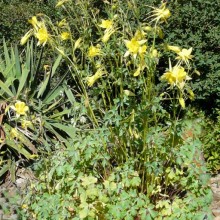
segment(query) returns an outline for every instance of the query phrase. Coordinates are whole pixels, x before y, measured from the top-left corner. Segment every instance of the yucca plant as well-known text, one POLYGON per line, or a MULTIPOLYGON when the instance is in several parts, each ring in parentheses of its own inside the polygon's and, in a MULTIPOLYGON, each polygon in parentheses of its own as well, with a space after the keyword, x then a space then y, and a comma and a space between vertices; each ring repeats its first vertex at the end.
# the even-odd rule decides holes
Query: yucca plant
POLYGON ((39 55, 34 45, 31 41, 20 55, 16 46, 9 49, 4 42, 4 51, 0 59, 0 109, 1 115, 0 119, 1 131, 1 146, 0 150, 1 154, 1 164, 0 177, 10 169, 13 175, 15 172, 15 161, 21 161, 24 159, 32 159, 37 158, 39 153, 48 153, 53 145, 57 142, 65 142, 65 136, 74 134, 73 127, 65 125, 66 115, 70 114, 71 108, 66 107, 74 103, 74 96, 67 85, 66 76, 68 71, 64 74, 60 80, 53 83, 53 79, 57 74, 57 68, 61 60, 61 55, 57 57, 51 66, 47 65, 43 66, 43 72, 41 60, 43 49, 39 55))

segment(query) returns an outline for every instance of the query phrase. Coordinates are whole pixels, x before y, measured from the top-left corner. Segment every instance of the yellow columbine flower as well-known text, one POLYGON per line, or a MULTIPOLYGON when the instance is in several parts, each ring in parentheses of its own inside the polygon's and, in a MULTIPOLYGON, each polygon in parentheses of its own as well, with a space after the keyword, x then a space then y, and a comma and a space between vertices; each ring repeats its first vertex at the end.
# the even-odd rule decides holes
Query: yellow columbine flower
POLYGON ((61 35, 61 39, 64 41, 70 39, 70 33, 68 32, 62 32, 61 35))
POLYGON ((16 113, 16 117, 19 117, 21 115, 26 115, 26 112, 29 111, 29 107, 25 105, 27 104, 23 103, 25 102, 17 101, 14 106, 11 106, 11 107, 16 113))
POLYGON ((101 22, 102 20, 101 24, 97 25, 100 27, 106 29, 112 28, 113 26, 113 21, 111 20, 103 20, 102 18, 101 22))
POLYGON ((43 47, 47 42, 49 39, 49 35, 46 28, 47 27, 43 27, 39 29, 35 34, 35 35, 38 40, 38 44, 36 45, 41 45, 42 43, 43 47))
POLYGON ((35 30, 38 30, 40 27, 42 23, 38 21, 36 16, 33 16, 32 18, 28 20, 29 23, 33 25, 31 26, 33 26, 35 30))
POLYGON ((178 53, 182 50, 177 46, 166 45, 166 49, 169 50, 174 51, 174 52, 178 53))
POLYGON ((185 71, 186 70, 182 67, 177 65, 173 67, 169 67, 171 68, 166 72, 165 72, 161 78, 161 80, 167 80, 170 85, 174 85, 174 86, 176 85, 180 87, 181 88, 182 88, 184 84, 183 84, 186 80, 190 80, 191 79, 187 74, 185 71))
POLYGON ((59 7, 63 5, 64 3, 70 1, 68 0, 62 0, 58 1, 58 2, 55 7, 59 7))
POLYGON ((134 36, 134 38, 138 41, 144 39, 144 38, 146 35, 146 33, 142 30, 137 30, 134 36))
POLYGON ((130 56, 128 55, 131 54, 134 56, 135 59, 138 53, 142 54, 145 49, 146 52, 146 48, 141 46, 143 44, 148 40, 143 40, 139 41, 135 39, 137 38, 133 38, 129 41, 128 40, 124 40, 125 42, 125 44, 128 49, 125 54, 124 57, 130 56))
POLYGON ((100 47, 99 46, 98 44, 95 48, 95 46, 90 46, 88 52, 88 57, 93 58, 91 57, 99 56, 103 54, 100 47))
POLYGON ((74 50, 80 47, 80 46, 82 39, 83 38, 80 38, 76 40, 74 46, 74 50))
POLYGON ((87 77, 87 83, 89 87, 92 87, 95 82, 105 74, 106 74, 105 70, 102 69, 104 68, 99 68, 96 73, 92 76, 91 77, 87 77))
POLYGON ((34 30, 32 29, 28 31, 22 38, 20 42, 21 45, 24 45, 28 40, 34 33, 34 30))
POLYGON ((154 14, 150 17, 156 17, 152 20, 154 21, 155 19, 157 23, 159 20, 163 21, 167 22, 166 21, 171 15, 171 14, 168 8, 166 8, 166 3, 164 3, 158 8, 154 8, 153 13, 154 14))
POLYGON ((187 50, 188 49, 183 49, 179 52, 177 53, 178 55, 176 58, 176 59, 184 61, 187 65, 189 64, 189 60, 192 59, 193 56, 191 54, 192 50, 192 46, 191 48, 187 50))
POLYGON ((101 39, 103 43, 106 43, 114 32, 117 30, 115 29, 112 27, 113 28, 109 28, 105 30, 104 35, 101 39))
POLYGON ((63 19, 58 23, 58 27, 64 27, 68 25, 68 24, 66 20, 67 19, 63 19))
POLYGON ((185 109, 185 100, 183 98, 179 98, 179 102, 182 108, 185 109))

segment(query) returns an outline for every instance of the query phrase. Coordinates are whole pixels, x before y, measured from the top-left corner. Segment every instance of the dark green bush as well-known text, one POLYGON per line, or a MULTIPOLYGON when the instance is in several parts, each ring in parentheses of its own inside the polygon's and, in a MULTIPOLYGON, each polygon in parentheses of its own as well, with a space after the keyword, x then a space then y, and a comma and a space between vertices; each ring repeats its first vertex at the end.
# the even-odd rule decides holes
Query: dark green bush
POLYGON ((220 46, 220 16, 219 11, 220 5, 220 1, 212 1, 196 0, 184 1, 180 0, 175 2, 173 1, 170 2, 170 8, 172 12, 172 16, 165 31, 168 44, 184 47, 193 47, 194 64, 201 75, 194 77, 193 86, 196 96, 196 100, 195 104, 199 106, 208 113, 214 113, 214 109, 220 107, 220 58, 219 54, 220 46))

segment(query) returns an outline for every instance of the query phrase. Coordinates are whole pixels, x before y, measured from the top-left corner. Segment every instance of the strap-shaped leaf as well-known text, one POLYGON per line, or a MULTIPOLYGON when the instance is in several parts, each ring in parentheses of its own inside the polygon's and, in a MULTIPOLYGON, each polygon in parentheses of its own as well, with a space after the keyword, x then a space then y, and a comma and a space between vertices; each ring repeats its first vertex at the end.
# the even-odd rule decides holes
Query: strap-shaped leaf
POLYGON ((11 91, 5 84, 6 83, 3 83, 0 79, 0 88, 11 97, 14 97, 14 95, 11 91))
POLYGON ((19 82, 19 86, 17 92, 17 97, 19 97, 20 93, 24 87, 25 84, 27 80, 28 75, 30 71, 30 70, 24 67, 22 70, 22 74, 20 79, 19 82))
POLYGON ((9 164, 5 164, 5 166, 4 164, 0 170, 0 178, 2 176, 9 170, 10 166, 9 164))
POLYGON ((15 141, 7 139, 6 142, 7 145, 15 150, 19 153, 23 155, 28 159, 31 159, 32 158, 31 155, 25 148, 21 143, 16 143, 15 141))
POLYGON ((47 87, 50 79, 50 74, 52 73, 49 73, 46 77, 46 78, 42 83, 39 91, 37 97, 38 98, 43 95, 43 94, 47 87))
POLYGON ((68 134, 69 137, 74 138, 75 138, 76 131, 74 127, 70 126, 68 126, 58 123, 51 123, 51 125, 63 131, 67 134, 68 134))

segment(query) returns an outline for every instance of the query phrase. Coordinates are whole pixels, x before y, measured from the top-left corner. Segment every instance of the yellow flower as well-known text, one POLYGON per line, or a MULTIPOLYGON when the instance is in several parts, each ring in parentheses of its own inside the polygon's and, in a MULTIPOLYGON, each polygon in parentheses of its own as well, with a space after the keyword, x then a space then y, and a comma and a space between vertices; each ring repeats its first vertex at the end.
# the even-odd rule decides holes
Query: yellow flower
POLYGON ((82 39, 83 38, 80 38, 76 40, 74 46, 74 50, 80 47, 80 46, 82 39))
POLYGON ((58 1, 58 2, 55 7, 60 7, 61 6, 66 2, 68 2, 68 0, 62 0, 58 1))
POLYGON ((112 34, 117 30, 115 29, 112 27, 113 28, 109 28, 105 30, 104 35, 101 40, 102 40, 103 43, 106 43, 109 39, 112 34))
POLYGON ((39 29, 35 34, 35 35, 38 40, 38 44, 36 45, 41 45, 42 43, 43 47, 47 42, 49 39, 49 35, 46 28, 47 27, 43 27, 39 29))
POLYGON ((192 59, 193 56, 191 54, 192 50, 192 46, 191 48, 187 50, 188 49, 183 49, 179 52, 176 54, 178 54, 178 58, 177 56, 176 59, 184 61, 187 65, 189 64, 189 60, 192 59))
POLYGON ((32 23, 32 27, 33 26, 35 30, 37 30, 41 27, 42 23, 38 21, 36 16, 34 16, 29 20, 28 21, 31 25, 32 23))
POLYGON ((179 98, 179 102, 182 108, 185 109, 185 102, 183 98, 179 98))
POLYGON ((166 49, 169 50, 174 51, 174 52, 178 53, 182 50, 177 46, 166 45, 166 49))
POLYGON ((93 58, 91 57, 99 56, 103 54, 100 47, 99 46, 98 44, 95 48, 95 46, 90 46, 88 52, 88 57, 93 58))
POLYGON ((22 120, 21 125, 21 126, 23 129, 27 129, 29 127, 33 127, 33 123, 32 125, 31 121, 26 120, 22 120))
POLYGON ((11 107, 16 113, 16 117, 19 117, 21 115, 26 115, 26 112, 29 111, 29 107, 25 105, 27 104, 23 103, 25 102, 17 101, 14 106, 11 106, 11 107))
POLYGON ((91 77, 87 77, 87 83, 89 87, 92 87, 95 82, 105 74, 107 73, 105 72, 107 71, 103 70, 103 68, 99 68, 96 73, 92 76, 91 77))
POLYGON ((150 17, 155 17, 152 21, 156 20, 157 23, 159 20, 163 21, 167 22, 166 21, 171 15, 171 14, 168 8, 166 8, 166 3, 164 3, 158 8, 154 8, 153 13, 154 14, 150 17))
POLYGON ((12 138, 16 138, 20 135, 19 134, 16 128, 12 128, 10 132, 10 137, 12 138))
POLYGON ((58 23, 58 27, 64 27, 68 25, 68 24, 66 20, 67 19, 63 19, 58 23))
POLYGON ((174 85, 174 86, 176 85, 180 87, 181 90, 182 88, 183 87, 186 80, 190 80, 191 79, 187 74, 185 71, 186 70, 182 67, 177 65, 173 67, 169 67, 171 68, 166 72, 165 72, 161 78, 161 80, 166 80, 170 85, 174 85))
POLYGON ((28 205, 27 204, 23 204, 21 208, 23 209, 27 209, 28 207, 28 205))
POLYGON ((22 38, 20 42, 21 45, 24 45, 33 34, 34 32, 34 30, 32 29, 28 31, 22 38))
POLYGON ((145 39, 143 38, 147 35, 146 34, 143 30, 137 30, 134 36, 134 37, 136 40, 140 40, 145 39))
POLYGON ((62 32, 61 35, 61 39, 64 41, 70 39, 70 33, 68 32, 62 32))
POLYGON ((151 55, 153 58, 157 58, 158 56, 158 51, 155 49, 151 48, 150 52, 151 50, 151 55))
POLYGON ((128 40, 124 40, 125 42, 125 44, 128 50, 126 52, 124 56, 125 57, 126 57, 130 54, 132 54, 134 57, 135 59, 138 53, 142 54, 144 54, 142 53, 146 51, 146 47, 144 47, 140 46, 146 42, 146 40, 143 40, 139 41, 135 39, 137 38, 133 38, 129 41, 128 40))
POLYGON ((113 27, 113 21, 111 20, 103 20, 103 18, 101 24, 97 25, 100 27, 105 29, 109 29, 113 27))

